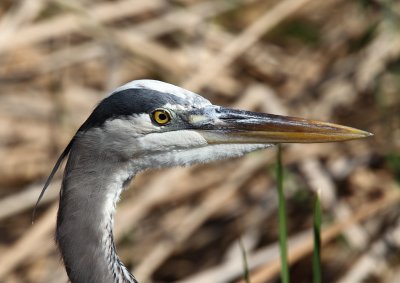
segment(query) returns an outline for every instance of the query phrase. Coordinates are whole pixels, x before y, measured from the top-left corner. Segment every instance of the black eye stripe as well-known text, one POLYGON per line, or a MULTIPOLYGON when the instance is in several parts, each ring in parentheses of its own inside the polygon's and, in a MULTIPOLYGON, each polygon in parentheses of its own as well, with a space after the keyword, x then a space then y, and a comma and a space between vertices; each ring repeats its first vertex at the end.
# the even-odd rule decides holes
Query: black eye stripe
POLYGON ((160 108, 167 104, 184 106, 188 103, 186 100, 171 94, 160 92, 155 90, 140 88, 131 88, 115 92, 100 102, 85 122, 81 126, 78 131, 86 131, 94 127, 101 127, 107 120, 118 119, 123 119, 131 116, 150 113, 150 115, 154 121, 154 119, 152 114, 154 109, 160 108))

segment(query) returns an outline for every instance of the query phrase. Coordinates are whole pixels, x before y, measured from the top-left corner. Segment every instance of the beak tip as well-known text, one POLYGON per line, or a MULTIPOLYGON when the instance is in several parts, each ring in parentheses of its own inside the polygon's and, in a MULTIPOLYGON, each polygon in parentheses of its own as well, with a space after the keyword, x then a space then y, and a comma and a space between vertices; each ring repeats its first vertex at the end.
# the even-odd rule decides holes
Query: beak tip
POLYGON ((374 134, 366 131, 360 131, 360 138, 365 138, 369 137, 374 136, 374 134))

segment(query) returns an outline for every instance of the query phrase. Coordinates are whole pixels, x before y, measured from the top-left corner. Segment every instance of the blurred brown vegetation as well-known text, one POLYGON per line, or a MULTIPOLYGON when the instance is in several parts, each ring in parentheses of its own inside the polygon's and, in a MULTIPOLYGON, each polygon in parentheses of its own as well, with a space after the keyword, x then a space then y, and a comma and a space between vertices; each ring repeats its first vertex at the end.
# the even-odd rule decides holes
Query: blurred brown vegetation
MULTIPOLYGON (((0 7, 0 282, 67 282, 66 276, 53 240, 55 217, 61 173, 57 176, 41 204, 35 224, 31 226, 31 212, 40 190, 58 155, 98 101, 119 85, 134 79, 151 78, 170 82, 197 92, 218 104, 266 112, 312 118, 344 124, 373 132, 375 136, 366 140, 320 145, 288 145, 284 147, 285 181, 289 218, 291 273, 293 282, 311 282, 311 233, 314 191, 321 190, 324 217, 322 260, 324 282, 356 283, 363 282, 400 282, 400 223, 399 219, 400 143, 400 2, 387 0, 268 0, 217 0, 118 0, 113 1, 75 0, 2 0, 0 7)), ((117 212, 115 232, 120 256, 141 282, 238 282, 243 271, 238 239, 242 238, 247 252, 252 282, 279 282, 279 257, 277 251, 277 201, 274 176, 275 150, 268 150, 237 159, 207 165, 142 173, 124 194, 117 212)))

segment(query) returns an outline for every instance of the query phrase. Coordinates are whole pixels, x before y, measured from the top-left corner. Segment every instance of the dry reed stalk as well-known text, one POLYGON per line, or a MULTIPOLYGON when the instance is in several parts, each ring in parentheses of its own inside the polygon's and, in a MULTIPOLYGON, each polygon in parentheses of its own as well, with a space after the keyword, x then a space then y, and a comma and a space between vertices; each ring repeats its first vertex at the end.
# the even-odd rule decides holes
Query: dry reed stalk
POLYGON ((140 264, 135 270, 134 274, 144 282, 147 282, 154 271, 174 252, 178 245, 189 238, 199 227, 225 203, 236 194, 238 189, 248 180, 252 173, 268 163, 269 158, 267 153, 252 157, 246 157, 243 162, 228 178, 228 179, 206 197, 199 208, 193 210, 176 224, 175 228, 171 234, 171 236, 157 244, 146 257, 142 260, 140 264))
POLYGON ((15 33, 21 26, 26 25, 36 18, 45 6, 49 0, 38 0, 36 1, 24 0, 14 3, 13 9, 3 17, 0 21, 0 46, 13 39, 15 33))
MULTIPOLYGON (((236 256, 227 258, 223 263, 215 267, 213 267, 204 271, 179 281, 177 283, 195 283, 210 282, 227 283, 239 277, 243 274, 243 263, 240 254, 236 256)), ((279 247, 278 243, 274 243, 254 252, 252 252, 247 248, 249 269, 252 270, 268 262, 279 260, 279 247)), ((290 237, 288 243, 290 247, 300 247, 311 235, 312 231, 304 231, 296 234, 290 237)))
POLYGON ((394 226, 388 228, 388 230, 381 234, 379 238, 369 245, 368 249, 354 262, 351 269, 336 282, 340 283, 361 283, 373 276, 381 276, 385 277, 386 273, 390 273, 390 254, 395 250, 400 248, 400 223, 398 220, 394 226))
MULTIPOLYGON (((163 35, 178 29, 194 29, 199 24, 212 17, 235 8, 240 4, 247 5, 256 1, 254 0, 247 0, 245 1, 229 2, 221 1, 217 2, 213 1, 208 1, 193 5, 184 9, 173 10, 154 19, 150 19, 142 23, 138 23, 133 27, 118 29, 128 35, 137 34, 148 39, 163 35)), ((41 61, 36 61, 31 63, 24 61, 29 66, 24 66, 26 72, 38 72, 42 74, 49 72, 75 64, 95 59, 107 55, 107 50, 99 46, 97 42, 90 42, 71 46, 66 50, 56 51, 47 55, 43 54, 41 61), (67 56, 74 53, 74 57, 67 56)), ((117 6, 124 8, 125 2, 120 2, 117 6)), ((131 0, 126 2, 128 5, 131 0)), ((111 20, 115 18, 110 16, 111 20)))
MULTIPOLYGON (((388 192, 380 199, 369 204, 363 206, 350 217, 344 220, 339 221, 322 230, 321 237, 321 244, 325 245, 334 239, 346 229, 352 225, 359 223, 371 217, 375 214, 383 210, 388 209, 395 205, 397 205, 400 200, 400 195, 398 185, 393 184, 391 188, 388 188, 388 192)), ((250 279, 254 283, 259 283, 266 282, 273 279, 280 272, 280 262, 279 259, 274 262, 268 264, 252 273, 250 279)), ((289 250, 289 264, 293 264, 312 252, 313 248, 313 239, 309 238, 307 242, 303 243, 301 247, 289 250)), ((242 280, 238 283, 245 283, 242 280)))
POLYGON ((203 62, 198 71, 181 85, 186 88, 196 91, 200 90, 206 83, 209 83, 224 69, 246 50, 257 42, 261 36, 285 19, 290 16, 303 6, 307 4, 311 0, 286 0, 281 2, 271 9, 266 12, 262 17, 258 19, 224 47, 221 52, 207 62, 208 63, 203 62))
MULTIPOLYGON (((18 36, 9 39, 11 40, 0 42, 0 52, 8 51, 12 48, 14 49, 23 45, 26 46, 35 44, 39 42, 53 38, 56 38, 74 32, 79 32, 81 28, 80 21, 77 21, 77 15, 73 14, 66 14, 47 20, 42 21, 30 26, 18 30, 18 36)), ((119 19, 123 17, 132 16, 160 9, 165 5, 165 1, 159 0, 140 1, 138 0, 122 0, 118 2, 104 3, 96 5, 91 8, 90 16, 98 22, 103 23, 119 19)), ((28 0, 25 2, 37 2, 28 0)))
POLYGON ((6 251, 0 256, 0 282, 7 273, 11 271, 23 261, 25 261, 31 255, 37 252, 43 252, 38 244, 46 238, 47 238, 49 242, 52 237, 50 234, 54 229, 56 221, 56 213, 58 208, 58 204, 53 204, 39 220, 19 239, 6 251))
POLYGON ((243 7, 254 3, 261 0, 241 0, 239 1, 206 1, 193 4, 189 6, 171 11, 154 19, 141 23, 130 29, 131 32, 136 32, 148 37, 155 37, 164 34, 170 33, 178 29, 189 30, 197 29, 199 25, 207 25, 206 20, 239 7, 243 7))
MULTIPOLYGON (((20 193, 16 193, 8 197, 4 198, 0 200, 0 221, 5 218, 10 217, 27 209, 32 208, 35 204, 40 193, 44 185, 38 185, 36 186, 30 186, 25 189, 20 193)), ((57 198, 59 194, 58 190, 50 188, 46 194, 42 199, 41 204, 45 204, 50 202, 57 198)), ((59 188, 61 185, 61 180, 54 180, 51 186, 59 188)))

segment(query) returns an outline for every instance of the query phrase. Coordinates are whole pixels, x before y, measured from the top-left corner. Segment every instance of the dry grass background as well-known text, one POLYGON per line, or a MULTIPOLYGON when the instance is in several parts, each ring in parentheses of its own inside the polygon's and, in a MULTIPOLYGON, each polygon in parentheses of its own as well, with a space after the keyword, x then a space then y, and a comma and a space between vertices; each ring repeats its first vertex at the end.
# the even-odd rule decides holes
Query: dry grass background
MULTIPOLYGON (((353 283, 366 282, 400 282, 400 194, 399 190, 400 170, 400 2, 387 0, 268 0, 169 0, 118 0, 113 1, 73 0, 2 0, 0 7, 0 282, 67 282, 53 239, 60 173, 42 201, 35 225, 30 224, 31 212, 40 190, 59 153, 99 100, 117 86, 131 80, 143 78, 161 79, 196 91, 217 104, 279 114, 286 114, 331 121, 371 131, 376 135, 371 139, 335 144, 313 145, 290 145, 284 147, 285 181, 289 213, 290 253, 292 282, 311 282, 311 235, 313 195, 316 190, 321 190, 323 209, 323 282, 353 283)), ((279 260, 277 246, 277 200, 274 177, 275 149, 252 154, 244 158, 188 168, 178 168, 142 173, 124 194, 117 212, 115 233, 120 257, 142 282, 239 282, 243 271, 238 239, 242 238, 248 254, 252 282, 279 282, 279 260)))

